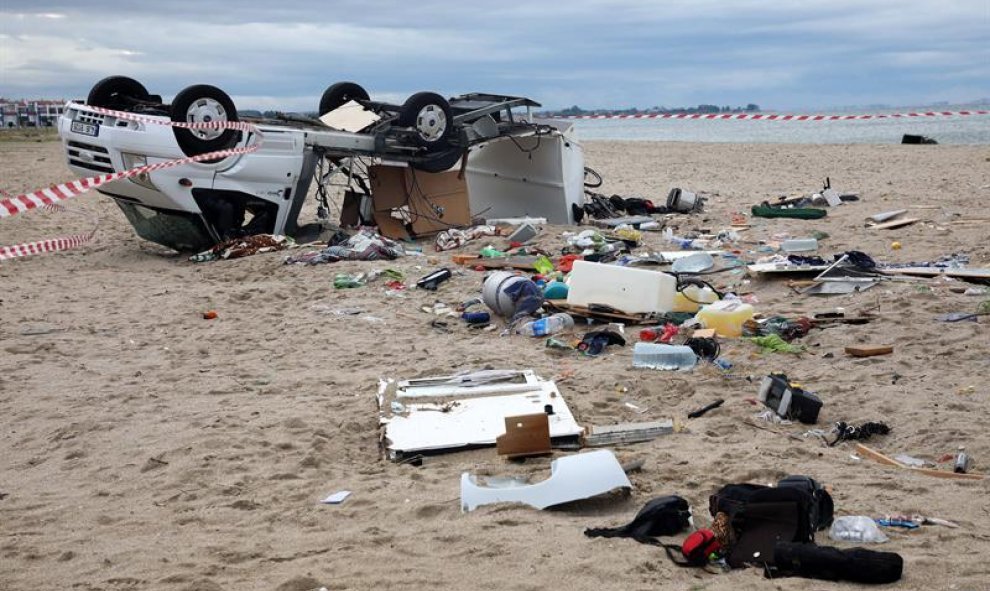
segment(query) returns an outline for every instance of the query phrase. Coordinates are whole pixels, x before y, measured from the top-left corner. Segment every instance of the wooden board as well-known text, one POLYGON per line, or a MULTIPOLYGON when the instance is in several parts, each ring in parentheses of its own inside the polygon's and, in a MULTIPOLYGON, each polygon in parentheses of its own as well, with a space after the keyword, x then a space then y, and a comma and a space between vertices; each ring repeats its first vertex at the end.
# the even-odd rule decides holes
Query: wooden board
POLYGON ((969 480, 982 480, 986 478, 986 475, 978 474, 966 474, 926 468, 913 468, 862 444, 856 444, 856 452, 861 455, 881 464, 898 467, 906 470, 944 479, 969 480))
POLYGON ((574 316, 602 320, 608 322, 620 321, 626 323, 635 325, 648 324, 653 322, 648 316, 639 316, 622 313, 621 311, 611 312, 592 310, 586 307, 567 304, 565 300, 547 300, 546 302, 554 311, 566 312, 574 316))
POLYGON ((856 357, 868 357, 891 354, 894 350, 892 346, 875 346, 865 345, 863 346, 849 346, 845 347, 845 352, 850 355, 856 357))
POLYGON ((872 229, 878 230, 887 229, 892 229, 913 224, 921 220, 918 218, 903 218, 879 224, 872 226, 872 229))
POLYGON ((475 265, 482 258, 478 255, 466 254, 455 254, 451 256, 452 262, 459 265, 475 265))
POLYGON ((472 266, 479 266, 490 270, 511 268, 521 270, 532 271, 536 270, 534 264, 538 257, 534 256, 516 256, 512 257, 481 258, 468 264, 472 266))

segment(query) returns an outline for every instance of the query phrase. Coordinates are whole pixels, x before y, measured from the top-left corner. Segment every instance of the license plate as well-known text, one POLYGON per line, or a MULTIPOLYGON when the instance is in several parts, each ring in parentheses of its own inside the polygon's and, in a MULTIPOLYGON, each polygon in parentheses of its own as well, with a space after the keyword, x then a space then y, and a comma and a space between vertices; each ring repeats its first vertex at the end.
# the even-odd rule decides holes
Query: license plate
POLYGON ((98 136, 99 129, 99 125, 75 121, 71 123, 71 131, 77 133, 94 137, 98 136))

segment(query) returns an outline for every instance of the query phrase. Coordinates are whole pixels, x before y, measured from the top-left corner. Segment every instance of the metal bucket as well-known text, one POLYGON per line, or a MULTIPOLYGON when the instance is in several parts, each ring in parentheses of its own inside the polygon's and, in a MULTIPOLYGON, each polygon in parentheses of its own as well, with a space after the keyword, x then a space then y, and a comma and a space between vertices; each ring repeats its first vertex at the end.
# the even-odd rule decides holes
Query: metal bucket
POLYGON ((683 190, 678 188, 674 188, 669 192, 667 200, 667 208, 674 211, 684 213, 689 213, 695 211, 698 206, 698 200, 695 193, 683 190))
POLYGON ((504 271, 498 271, 489 275, 484 282, 482 292, 482 298, 485 304, 497 315, 503 317, 511 317, 515 312, 516 304, 504 290, 508 287, 519 282, 530 281, 526 277, 504 271))

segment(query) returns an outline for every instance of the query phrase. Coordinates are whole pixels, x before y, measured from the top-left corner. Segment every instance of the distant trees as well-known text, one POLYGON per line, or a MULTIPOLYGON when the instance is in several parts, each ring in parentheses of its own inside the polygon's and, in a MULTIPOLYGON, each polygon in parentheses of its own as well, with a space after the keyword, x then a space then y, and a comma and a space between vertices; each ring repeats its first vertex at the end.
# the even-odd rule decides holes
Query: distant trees
POLYGON ((744 112, 756 112, 760 110, 759 104, 750 103, 743 107, 720 106, 709 104, 701 104, 695 107, 681 107, 669 108, 661 106, 655 106, 642 110, 638 108, 618 109, 604 109, 586 110, 576 105, 561 110, 536 113, 542 117, 565 116, 600 115, 619 115, 656 114, 704 113, 703 114, 744 112))

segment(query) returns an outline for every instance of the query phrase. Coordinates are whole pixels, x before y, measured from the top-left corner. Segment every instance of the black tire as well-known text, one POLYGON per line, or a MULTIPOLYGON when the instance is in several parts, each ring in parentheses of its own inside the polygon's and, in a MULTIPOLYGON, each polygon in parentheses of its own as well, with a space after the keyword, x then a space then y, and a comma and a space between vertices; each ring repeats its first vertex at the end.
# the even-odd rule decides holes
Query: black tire
POLYGON ((464 150, 458 146, 439 153, 424 161, 410 164, 413 168, 429 173, 435 173, 447 171, 458 163, 464 154, 464 150))
POLYGON ((328 87, 323 94, 320 101, 318 112, 320 117, 336 109, 350 101, 355 100, 359 101, 363 100, 368 101, 370 97, 366 90, 361 86, 353 82, 338 82, 328 87))
POLYGON ((411 136, 416 144, 426 148, 431 152, 442 150, 446 148, 453 130, 453 118, 451 109, 447 100, 439 94, 428 92, 420 92, 409 97, 402 106, 397 121, 398 125, 402 127, 413 128, 414 132, 411 136))
MULTIPOLYGON (((213 86, 207 85, 194 85, 184 89, 177 94, 171 105, 171 118, 173 122, 184 122, 199 121, 224 121, 235 122, 239 120, 233 102, 225 92, 213 86)), ((174 127, 173 131, 179 146, 188 157, 230 148, 237 144, 241 135, 239 131, 227 129, 218 134, 213 130, 193 130, 174 127)), ((216 162, 221 159, 207 161, 216 162)))
POLYGON ((88 105, 110 109, 124 110, 133 105, 135 101, 150 101, 150 95, 144 86, 139 82, 131 78, 123 76, 110 76, 99 81, 91 88, 86 101, 88 105))

